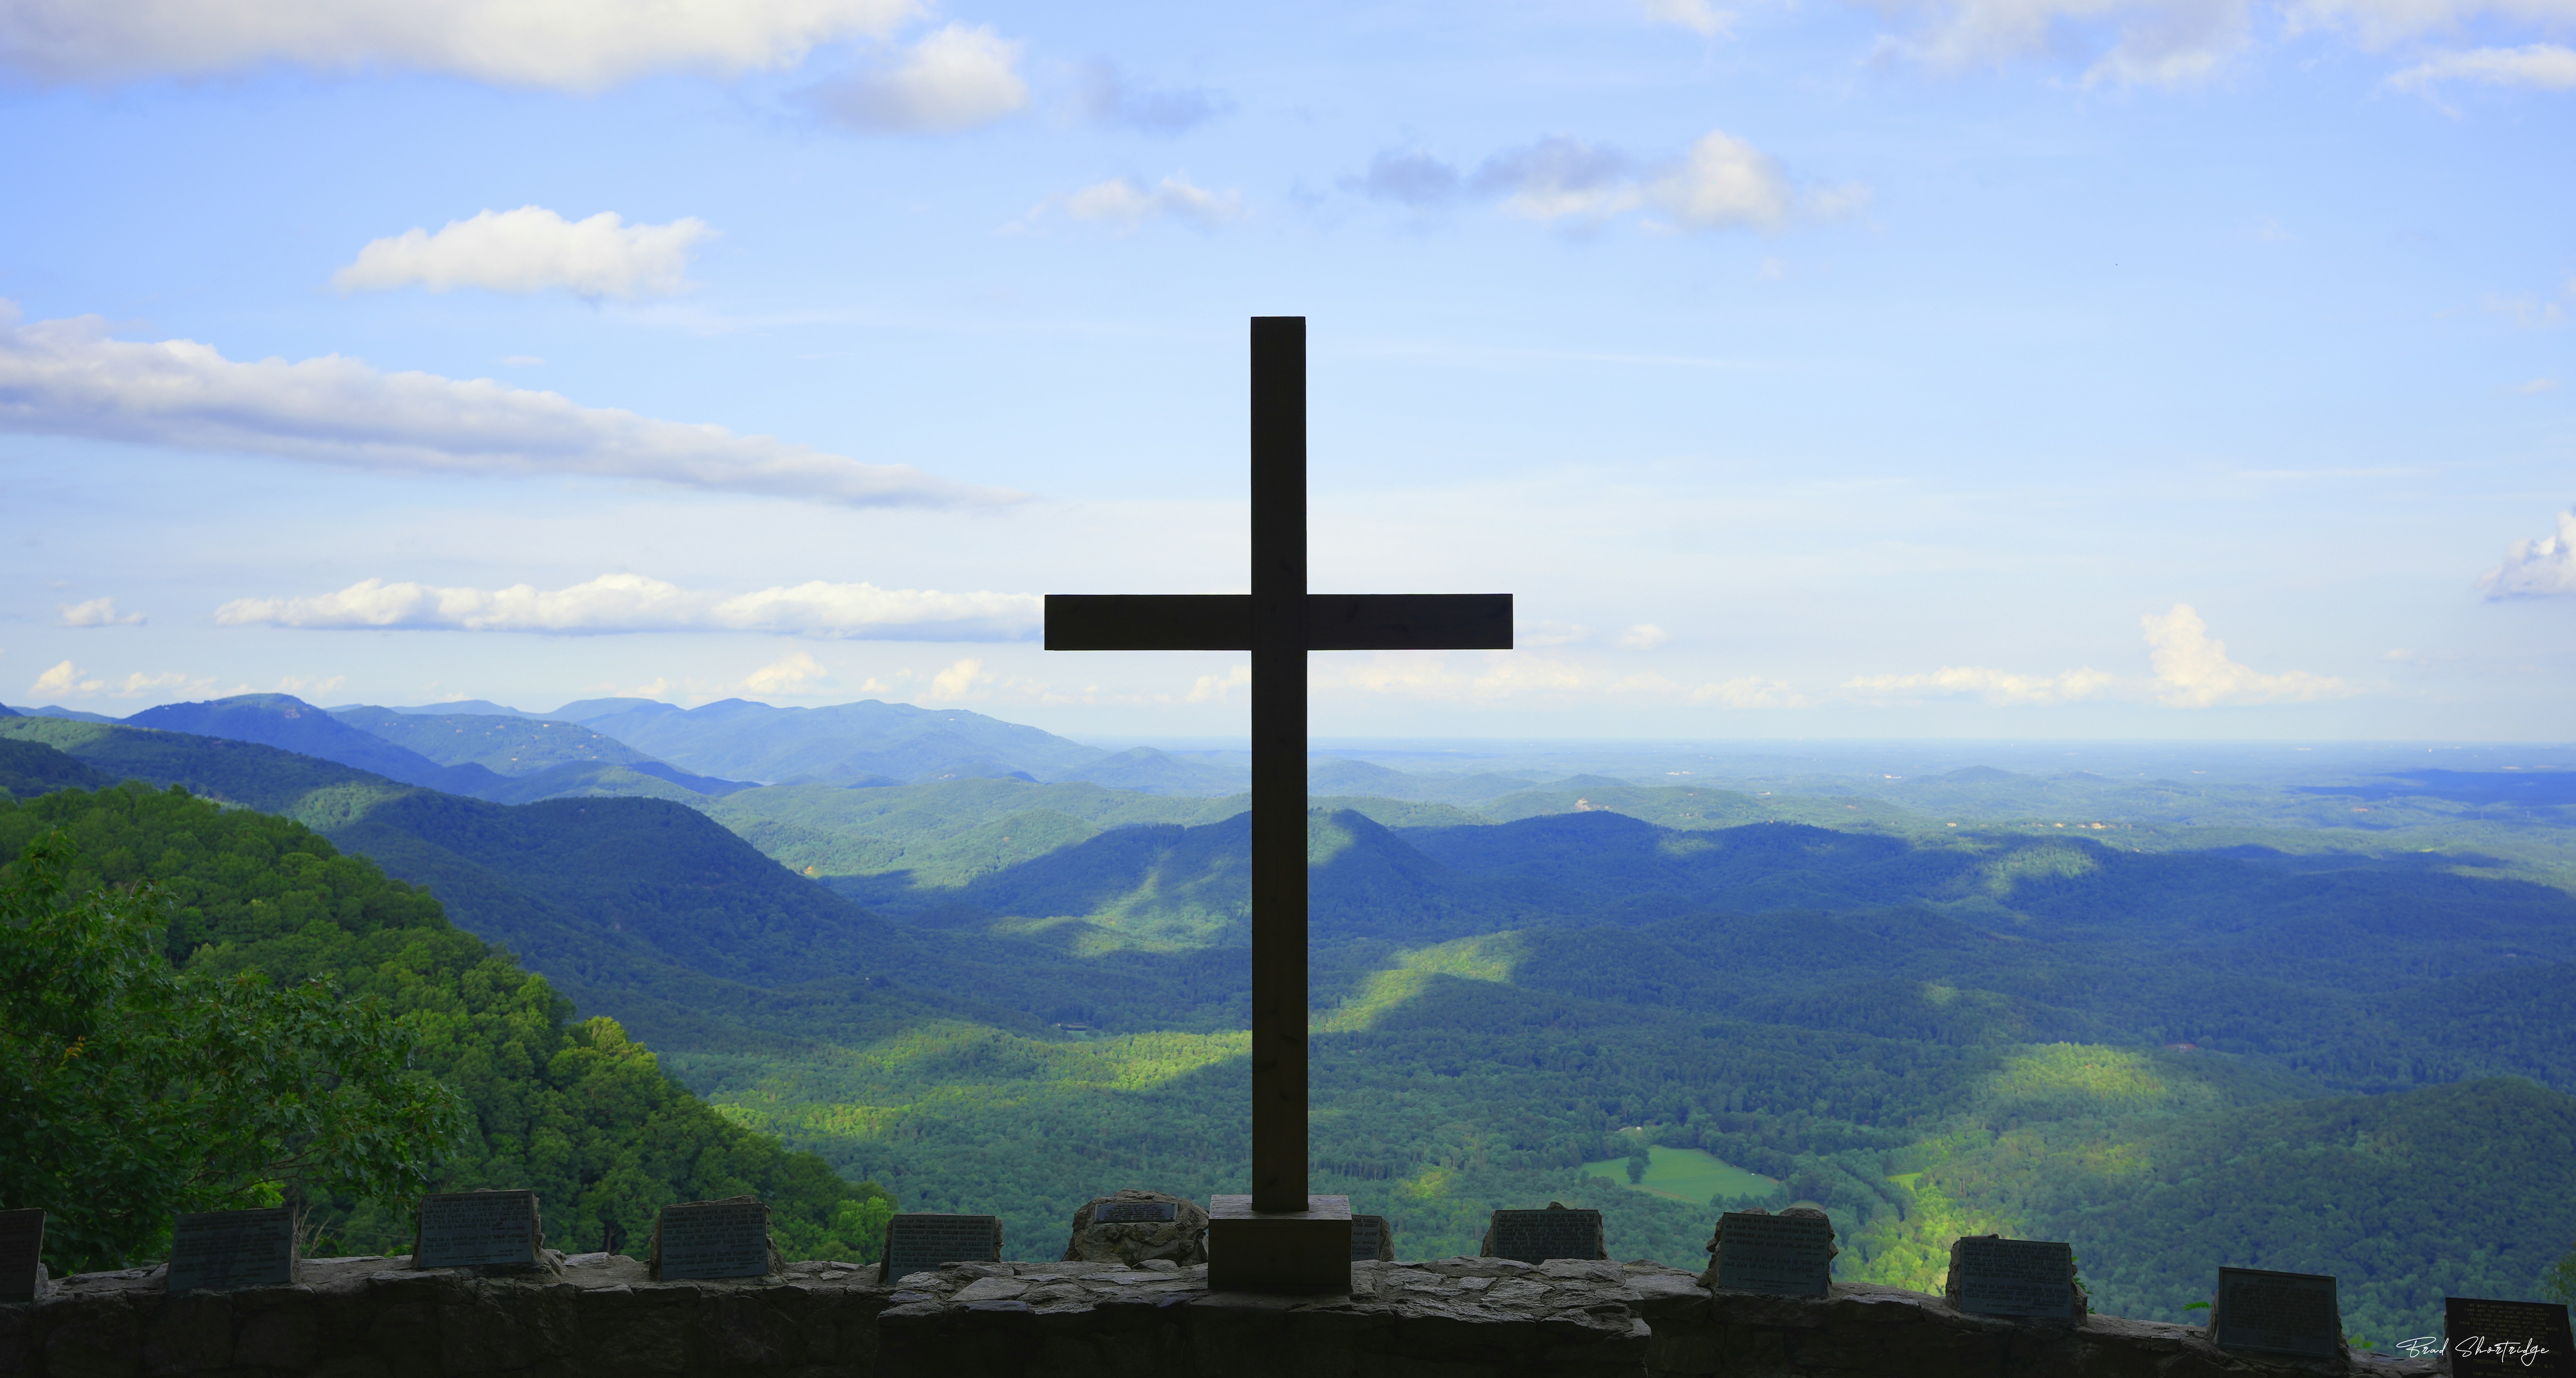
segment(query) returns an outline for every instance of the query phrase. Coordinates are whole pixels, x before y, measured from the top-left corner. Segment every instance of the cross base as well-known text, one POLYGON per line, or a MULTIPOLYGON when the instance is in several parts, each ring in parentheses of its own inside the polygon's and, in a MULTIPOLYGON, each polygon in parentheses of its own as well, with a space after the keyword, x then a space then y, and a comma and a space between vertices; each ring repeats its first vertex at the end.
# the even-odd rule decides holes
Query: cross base
POLYGON ((1210 1290, 1235 1292, 1348 1294, 1350 1286, 1351 1216, 1348 1196, 1308 1196, 1306 1210, 1298 1212, 1254 1212, 1250 1195, 1215 1195, 1211 1199, 1208 1245, 1210 1290))

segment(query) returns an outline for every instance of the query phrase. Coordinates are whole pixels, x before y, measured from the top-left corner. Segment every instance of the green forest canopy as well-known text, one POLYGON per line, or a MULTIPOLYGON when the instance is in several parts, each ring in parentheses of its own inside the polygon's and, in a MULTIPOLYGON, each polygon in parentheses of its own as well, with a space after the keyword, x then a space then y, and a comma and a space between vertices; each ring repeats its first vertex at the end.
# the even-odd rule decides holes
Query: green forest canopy
MULTIPOLYGON (((569 1251, 641 1243, 661 1205, 753 1193, 771 1204, 774 1234, 790 1257, 868 1258, 892 1201, 879 1187, 846 1183, 819 1158, 732 1123, 677 1083, 610 1018, 573 1021, 570 1003, 506 953, 450 925, 434 898, 284 819, 131 784, 96 790, 65 789, 28 802, 0 802, 0 855, 15 857, 46 831, 60 829, 79 851, 69 879, 73 893, 152 879, 175 898, 163 950, 173 965, 216 975, 255 971, 282 987, 322 977, 351 997, 378 996, 417 1036, 419 1065, 462 1097, 472 1123, 458 1152, 437 1167, 429 1189, 532 1188, 541 1196, 550 1243, 569 1251)), ((412 1221, 402 1202, 338 1200, 323 1209, 321 1249, 407 1253, 412 1221)))

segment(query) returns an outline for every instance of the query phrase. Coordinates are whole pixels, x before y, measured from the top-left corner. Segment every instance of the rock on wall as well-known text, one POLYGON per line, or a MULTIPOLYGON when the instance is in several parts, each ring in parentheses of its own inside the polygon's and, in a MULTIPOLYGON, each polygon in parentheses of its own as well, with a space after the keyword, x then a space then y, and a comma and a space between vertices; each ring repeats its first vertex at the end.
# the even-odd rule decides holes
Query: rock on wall
POLYGON ((767 1281, 652 1283, 639 1260, 595 1253, 564 1258, 551 1277, 481 1277, 384 1258, 308 1260, 297 1286, 168 1296, 155 1269, 71 1277, 35 1304, 0 1305, 0 1378, 580 1378, 682 1374, 729 1378, 1134 1378, 1370 1378, 1772 1378, 2214 1378, 2218 1375, 2433 1375, 2433 1361, 2391 1362, 2360 1356, 2327 1364, 2261 1360, 2215 1351, 2196 1328, 2095 1316, 2080 1325, 2028 1325, 1963 1316, 1932 1296, 1846 1284, 1817 1300, 1710 1291, 1691 1273, 1650 1263, 1561 1260, 1535 1266, 1491 1258, 1355 1263, 1349 1298, 1290 1298, 1208 1293, 1202 1266, 1074 1262, 959 1264, 878 1286, 873 1266, 799 1262, 767 1281))

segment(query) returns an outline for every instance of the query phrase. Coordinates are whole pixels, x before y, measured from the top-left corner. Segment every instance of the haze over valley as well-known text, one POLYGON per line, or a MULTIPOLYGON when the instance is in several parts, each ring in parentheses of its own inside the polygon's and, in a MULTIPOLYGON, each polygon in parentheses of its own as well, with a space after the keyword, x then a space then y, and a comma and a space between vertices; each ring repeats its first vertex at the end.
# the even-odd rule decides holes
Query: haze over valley
MULTIPOLYGON (((2576 984, 2576 763, 2566 751, 2516 746, 1888 743, 1752 749, 1704 744, 1385 742, 1318 752, 1310 765, 1317 1186, 1391 1217, 1407 1257, 1473 1251, 1487 1209, 1553 1199, 1604 1209, 1616 1253, 1690 1264, 1716 1205, 1821 1204, 1846 1238, 1842 1277, 1935 1287, 1952 1235, 1994 1231, 2074 1241, 2099 1310, 2182 1320, 2213 1255, 2339 1274, 2355 1335, 2421 1334, 2443 1295, 2527 1292, 2576 1237, 2576 984)), ((1124 1184, 1204 1197, 1242 1181, 1248 902, 1241 753, 1208 743, 1091 746, 975 713, 868 701, 820 709, 588 701, 533 715, 490 704, 320 708, 280 694, 151 709, 128 722, 40 709, 0 720, 14 838, 46 818, 114 837, 79 791, 126 779, 296 821, 433 895, 450 917, 640 1043, 721 1114, 885 1189, 902 1208, 1000 1213, 1012 1257, 1049 1257, 1073 1206, 1124 1184)))

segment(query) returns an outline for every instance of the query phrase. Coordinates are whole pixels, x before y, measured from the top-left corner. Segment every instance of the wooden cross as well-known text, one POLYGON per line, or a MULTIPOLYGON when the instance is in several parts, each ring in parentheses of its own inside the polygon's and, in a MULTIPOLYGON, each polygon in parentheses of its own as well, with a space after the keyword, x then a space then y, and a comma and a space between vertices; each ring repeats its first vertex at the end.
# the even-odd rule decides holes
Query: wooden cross
POLYGON ((1249 650, 1252 664, 1251 912, 1252 1212, 1266 1214, 1308 1213, 1308 1029, 1307 653, 1314 650, 1507 649, 1513 646, 1512 595, 1334 595, 1307 592, 1305 318, 1256 316, 1251 322, 1251 591, 1249 595, 1047 595, 1044 644, 1048 650, 1249 650))

